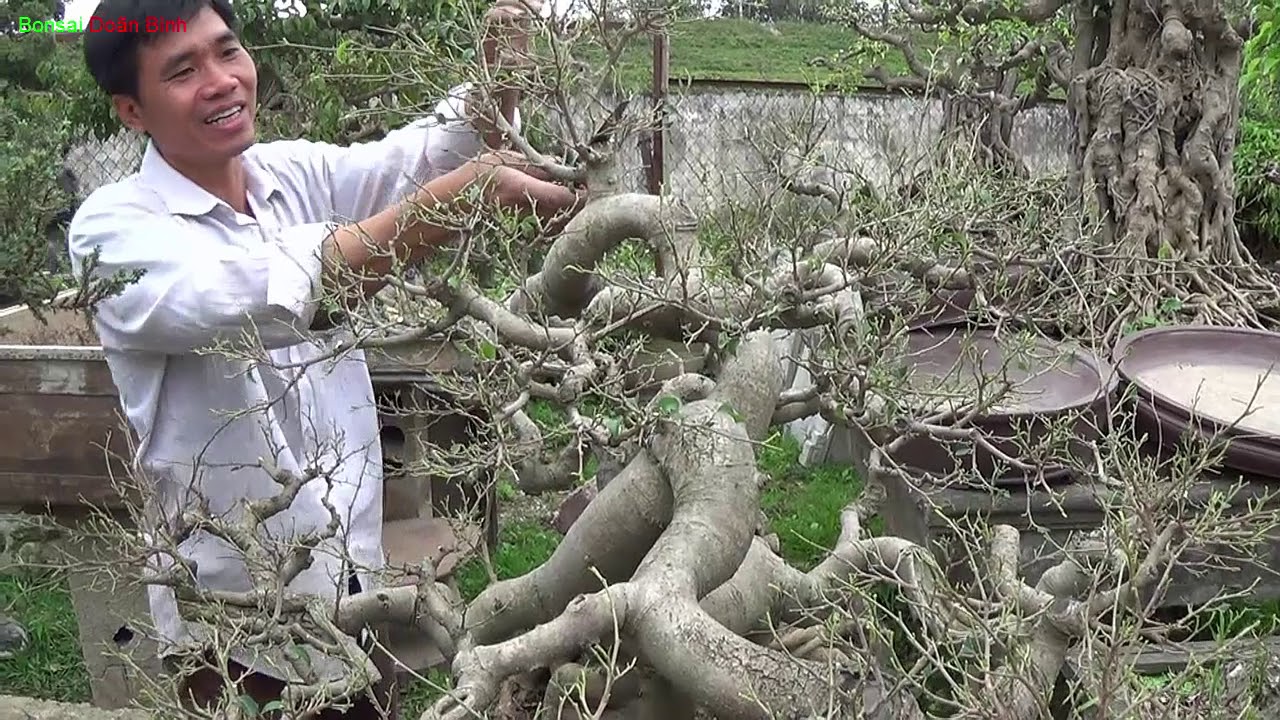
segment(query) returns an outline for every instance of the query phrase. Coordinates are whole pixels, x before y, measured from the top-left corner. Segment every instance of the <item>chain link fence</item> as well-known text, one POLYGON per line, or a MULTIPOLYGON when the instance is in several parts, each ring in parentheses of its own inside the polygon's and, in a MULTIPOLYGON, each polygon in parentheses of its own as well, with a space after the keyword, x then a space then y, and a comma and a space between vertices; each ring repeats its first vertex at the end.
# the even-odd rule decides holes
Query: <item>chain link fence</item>
MULTIPOLYGON (((869 90, 851 93, 817 92, 802 84, 696 81, 672 85, 665 97, 663 131, 663 191, 700 215, 724 206, 774 201, 783 183, 779 171, 848 186, 867 185, 881 192, 898 187, 913 178, 939 147, 945 115, 941 100, 869 90)), ((1070 166, 1072 138, 1068 114, 1061 103, 1049 103, 1026 110, 1017 117, 1011 144, 1034 175, 1058 174, 1070 166)), ((623 190, 645 192, 648 187, 648 159, 652 140, 642 133, 620 148, 623 190)), ((598 118, 607 114, 620 98, 593 98, 590 114, 598 118)), ((578 129, 589 131, 595 124, 585 118, 575 118, 578 129)), ((633 98, 632 106, 648 105, 649 97, 633 98)), ((574 107, 585 116, 585 102, 574 107)))
MULTIPOLYGON (((752 202, 775 195, 779 187, 778 164, 791 171, 799 164, 828 166, 826 181, 833 173, 854 184, 867 183, 880 190, 902 184, 934 150, 941 131, 942 110, 940 101, 883 93, 816 93, 803 86, 744 83, 698 82, 672 88, 667 97, 664 131, 664 190, 695 212, 707 212, 724 203, 752 202)), ((124 129, 107 140, 87 140, 68 153, 67 168, 75 179, 77 202, 104 184, 122 179, 139 169, 146 139, 124 129)), ((1070 162, 1070 126, 1064 107, 1049 103, 1020 114, 1014 128, 1013 149, 1025 160, 1033 173, 1059 172, 1070 162)), ((640 136, 621 148, 625 191, 646 191, 648 139, 640 136)), ((611 105, 606 98, 598 107, 611 105)))
POLYGON ((65 160, 65 168, 74 180, 73 191, 77 205, 101 186, 122 180, 139 169, 145 148, 145 136, 125 129, 104 140, 89 137, 72 147, 65 160))
MULTIPOLYGON (((829 182, 838 178, 855 186, 865 184, 882 191, 899 186, 916 174, 936 149, 942 133, 943 107, 939 100, 881 92, 819 93, 802 86, 758 85, 746 83, 697 83, 671 91, 668 97, 665 158, 666 190, 696 210, 710 210, 723 202, 741 202, 772 196, 780 186, 778 168, 792 172, 804 166, 826 168, 811 179, 829 182)), ((1060 172, 1070 163, 1070 125, 1062 105, 1044 105, 1019 115, 1013 137, 1013 150, 1023 157, 1034 174, 1060 172)))

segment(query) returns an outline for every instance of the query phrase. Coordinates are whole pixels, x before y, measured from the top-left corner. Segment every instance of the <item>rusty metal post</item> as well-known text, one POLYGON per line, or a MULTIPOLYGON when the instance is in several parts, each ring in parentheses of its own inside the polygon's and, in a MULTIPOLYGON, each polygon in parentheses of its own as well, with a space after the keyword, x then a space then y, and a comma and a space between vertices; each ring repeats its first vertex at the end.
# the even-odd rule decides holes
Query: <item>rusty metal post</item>
POLYGON ((652 46, 652 84, 651 97, 655 120, 649 152, 648 193, 653 194, 660 194, 666 178, 664 142, 665 126, 665 105, 668 92, 669 81, 668 63, 669 59, 668 36, 664 30, 653 35, 652 46))

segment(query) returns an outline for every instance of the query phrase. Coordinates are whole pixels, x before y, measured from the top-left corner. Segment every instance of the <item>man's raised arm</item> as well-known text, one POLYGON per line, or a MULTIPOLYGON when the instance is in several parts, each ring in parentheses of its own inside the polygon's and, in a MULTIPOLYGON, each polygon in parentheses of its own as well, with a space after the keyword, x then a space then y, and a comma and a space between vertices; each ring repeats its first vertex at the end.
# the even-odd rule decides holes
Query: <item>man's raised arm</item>
MULTIPOLYGON (((516 132, 521 132, 520 91, 513 87, 501 87, 487 97, 474 83, 463 83, 450 89, 429 114, 391 130, 382 139, 343 146, 329 143, 301 140, 278 142, 257 148, 271 162, 302 163, 302 173, 329 188, 331 209, 340 222, 369 217, 402 200, 429 181, 460 168, 464 163, 507 145, 492 117, 499 112, 516 132)), ((497 0, 482 19, 478 70, 485 74, 506 63, 521 61, 528 49, 530 18, 541 11, 543 0, 497 0)))
POLYGON ((237 341, 249 333, 270 349, 304 341, 324 297, 351 297, 354 280, 361 279, 356 295, 373 293, 385 283, 379 278, 391 270, 391 254, 414 264, 454 237, 453 231, 429 222, 410 210, 455 202, 468 188, 478 185, 487 203, 516 208, 536 203, 553 211, 571 208, 579 199, 571 190, 481 158, 431 181, 408 198, 355 223, 315 222, 283 228, 260 244, 247 247, 189 230, 184 223, 134 197, 124 188, 109 185, 90 196, 79 208, 69 228, 68 251, 77 274, 95 250, 100 253, 94 275, 107 278, 119 271, 143 271, 142 277, 97 306, 97 324, 104 347, 175 354, 212 346, 219 340, 237 341))
MULTIPOLYGON (((339 289, 344 298, 351 298, 352 279, 360 278, 360 296, 370 296, 386 284, 382 277, 391 271, 395 260, 410 265, 417 265, 436 248, 452 241, 457 231, 427 221, 422 217, 432 210, 457 202, 462 194, 475 185, 481 190, 479 196, 490 207, 518 210, 534 210, 546 216, 579 209, 583 198, 571 189, 526 172, 505 162, 501 154, 485 154, 430 182, 405 200, 377 213, 365 220, 339 227, 325 246, 327 288, 339 289)), ((475 208, 458 207, 463 213, 475 208)))

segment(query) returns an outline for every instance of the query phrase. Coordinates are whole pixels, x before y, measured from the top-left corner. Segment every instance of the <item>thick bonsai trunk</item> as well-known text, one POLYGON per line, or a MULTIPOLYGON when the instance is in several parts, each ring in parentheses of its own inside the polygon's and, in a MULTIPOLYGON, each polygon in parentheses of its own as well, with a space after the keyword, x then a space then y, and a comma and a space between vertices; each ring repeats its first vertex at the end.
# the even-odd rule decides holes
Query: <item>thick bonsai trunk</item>
POLYGON ((1157 4, 1119 0, 1111 10, 1079 28, 1076 68, 1088 62, 1088 69, 1075 75, 1069 106, 1078 134, 1076 157, 1081 191, 1090 198, 1118 252, 1140 256, 1241 263, 1250 260, 1236 235, 1232 157, 1239 116, 1238 88, 1242 41, 1223 13, 1220 3, 1210 0, 1178 0, 1157 4))
MULTIPOLYGON (((1019 75, 1009 71, 994 87, 994 92, 980 92, 975 94, 949 93, 942 97, 943 108, 942 131, 944 148, 953 149, 961 158, 968 159, 999 177, 1012 178, 1024 178, 1028 176, 1028 166, 1011 146, 1015 117, 1021 109, 1021 103, 1014 99, 1019 75)), ((930 167, 918 173, 899 189, 899 195, 905 200, 915 199, 920 191, 940 168, 930 167)))
POLYGON ((1079 273, 1095 272, 1097 281, 1115 287, 1115 277, 1129 277, 1128 293, 1116 293, 1120 309, 1093 314, 1107 339, 1127 332, 1140 319, 1172 320, 1171 311, 1197 322, 1270 326, 1266 313, 1280 305, 1275 283, 1259 269, 1240 239, 1235 222, 1235 187, 1232 160, 1239 118, 1238 84, 1243 42, 1216 0, 1174 0, 1156 4, 1116 0, 1108 7, 1081 0, 1076 7, 1077 40, 1068 105, 1076 132, 1073 192, 1102 233, 1093 257, 1085 260, 1079 273))

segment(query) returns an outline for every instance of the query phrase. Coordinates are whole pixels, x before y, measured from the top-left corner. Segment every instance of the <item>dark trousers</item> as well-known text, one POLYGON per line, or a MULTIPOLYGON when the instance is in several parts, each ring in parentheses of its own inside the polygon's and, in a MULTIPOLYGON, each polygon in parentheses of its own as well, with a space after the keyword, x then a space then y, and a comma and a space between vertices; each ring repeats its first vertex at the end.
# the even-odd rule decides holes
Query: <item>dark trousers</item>
MULTIPOLYGON (((369 654, 382 676, 382 681, 358 698, 349 701, 347 711, 327 710, 315 716, 316 720, 399 720, 399 689, 396 684, 394 661, 374 643, 369 654)), ((215 668, 219 665, 211 653, 206 653, 192 673, 183 676, 177 658, 165 658, 166 667, 178 680, 179 699, 187 710, 208 710, 218 706, 227 679, 215 668)), ((252 671, 229 659, 226 664, 231 681, 239 684, 238 694, 251 696, 260 709, 279 697, 286 686, 284 681, 252 671)), ((270 711, 257 716, 269 720, 280 720, 283 716, 280 711, 270 711)), ((360 593, 360 584, 353 574, 349 581, 350 594, 360 593)), ((385 633, 374 631, 373 636, 385 644, 385 633)))

